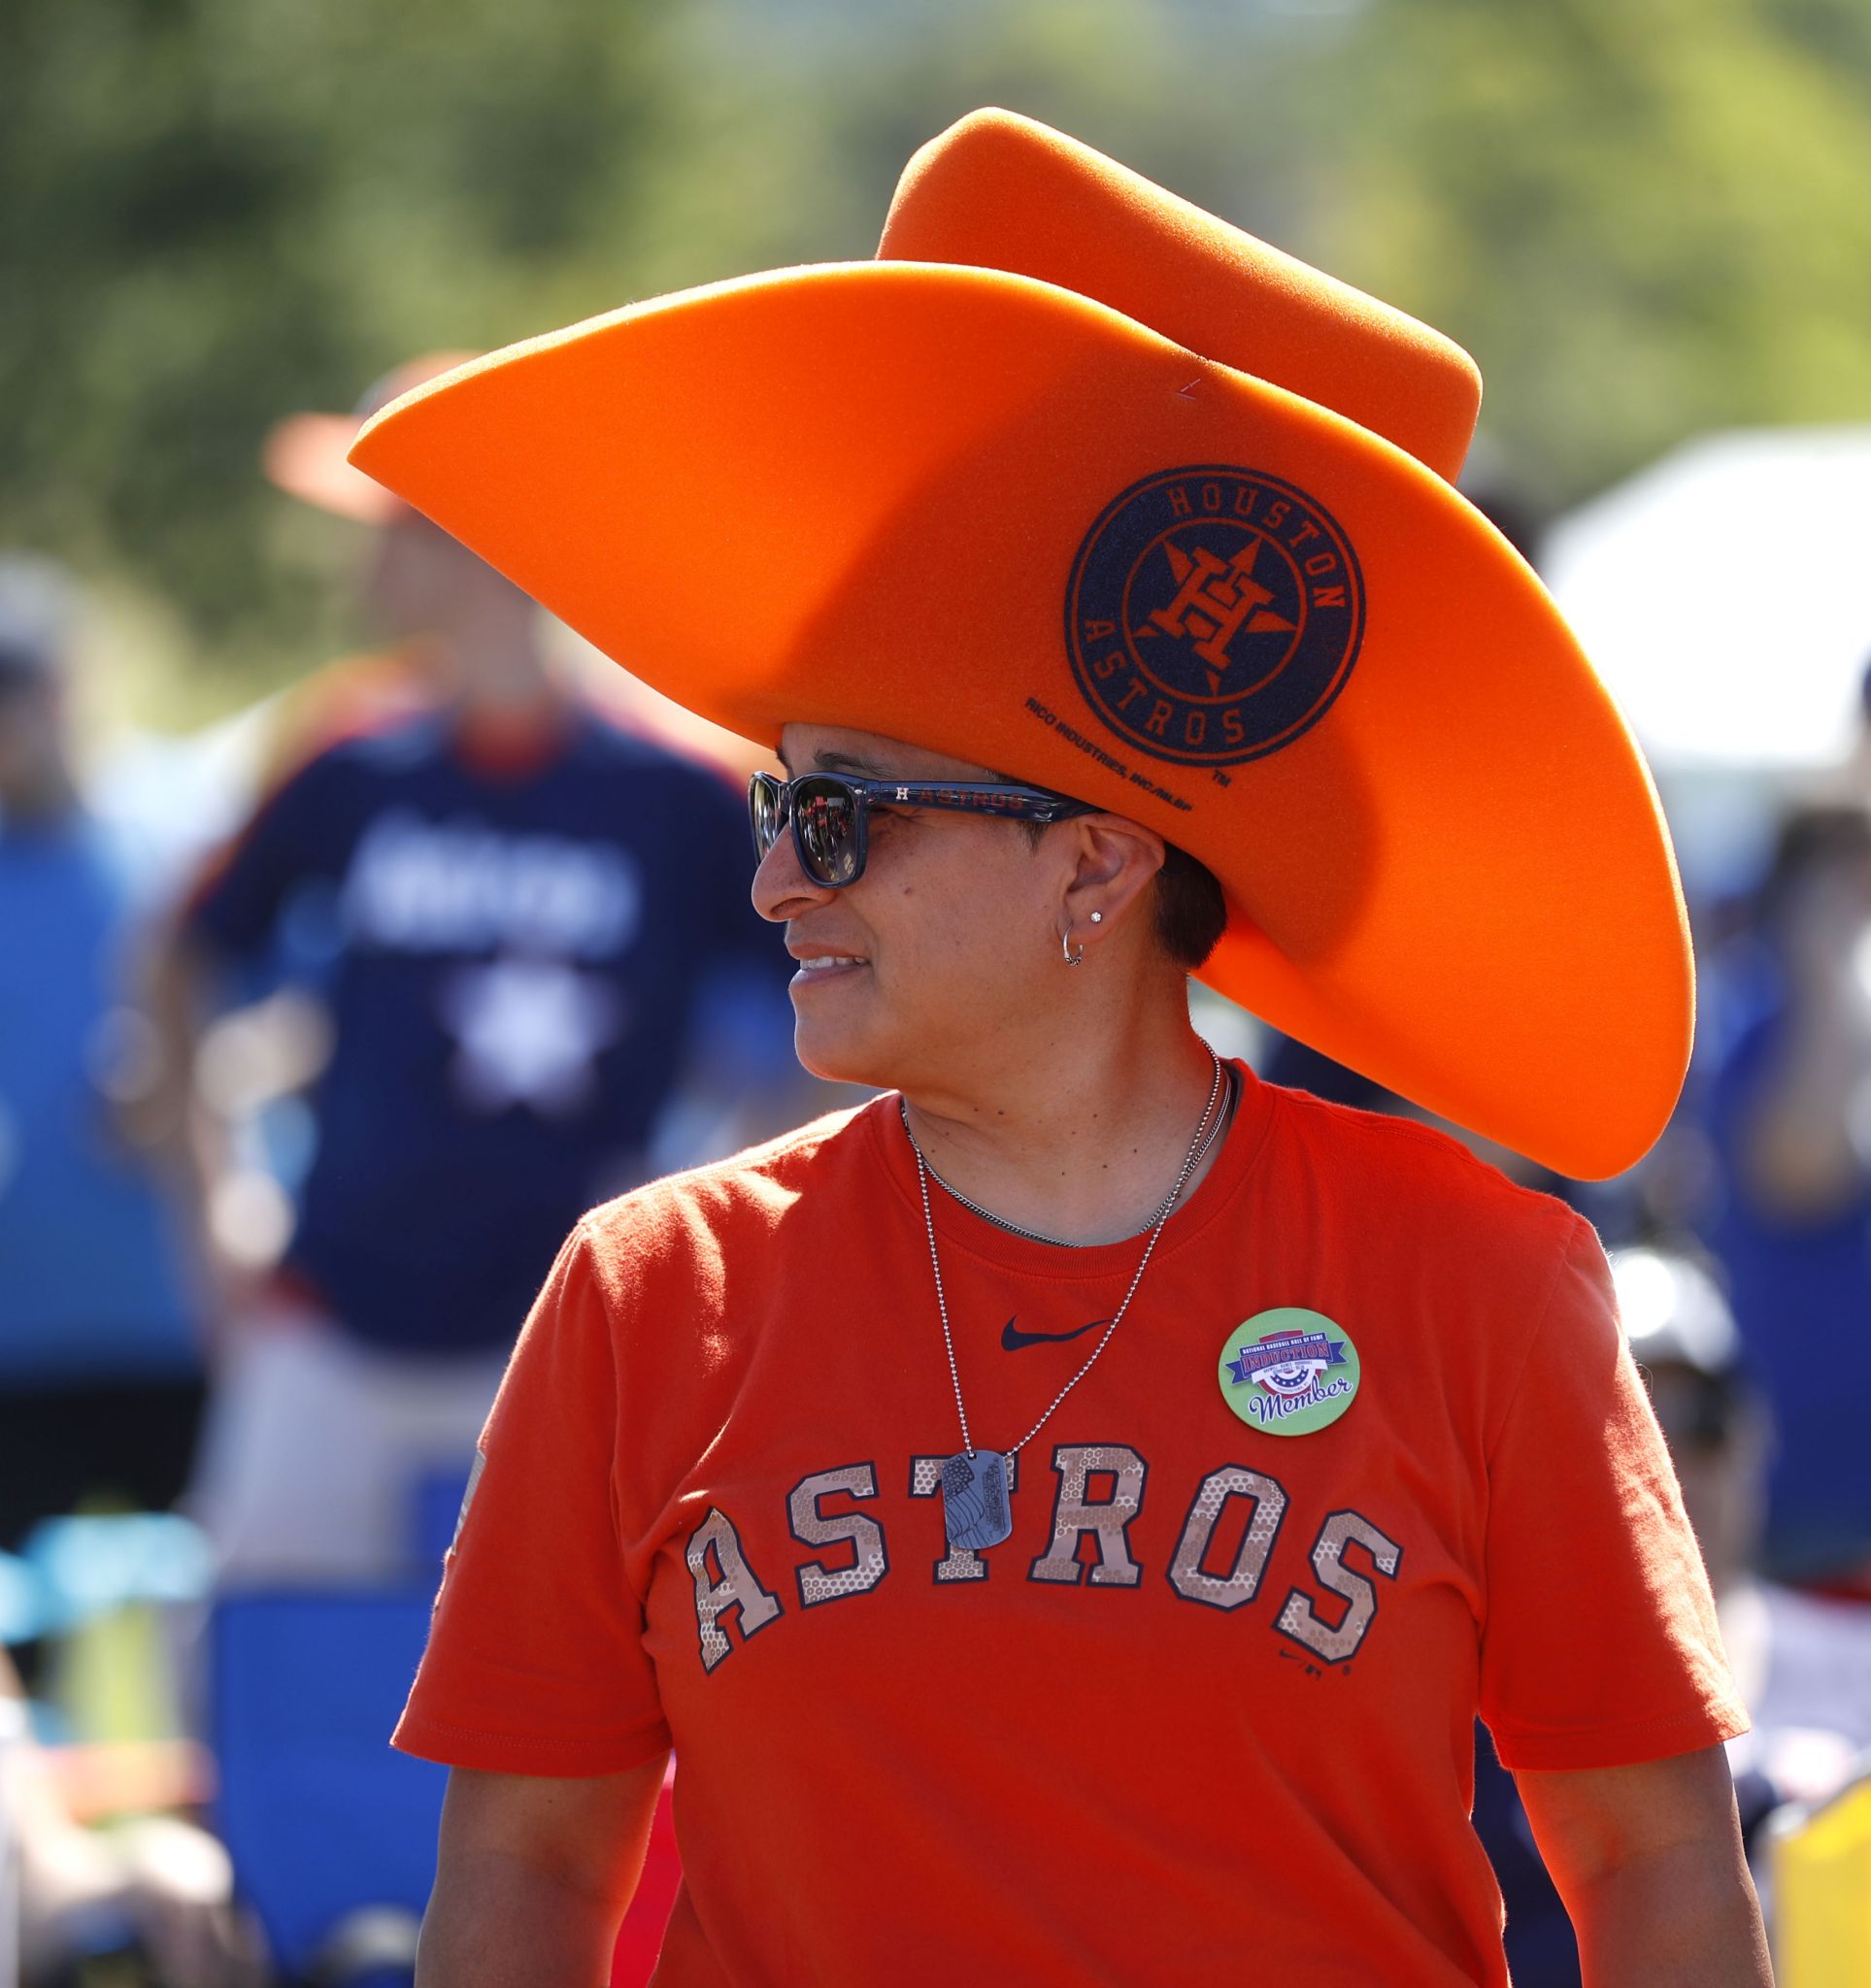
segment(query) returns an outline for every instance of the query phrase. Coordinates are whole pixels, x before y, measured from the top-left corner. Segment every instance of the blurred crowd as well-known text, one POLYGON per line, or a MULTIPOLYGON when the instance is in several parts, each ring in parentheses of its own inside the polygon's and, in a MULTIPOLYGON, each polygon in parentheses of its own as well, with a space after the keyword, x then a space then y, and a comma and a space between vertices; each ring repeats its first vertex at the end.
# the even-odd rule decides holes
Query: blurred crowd
MULTIPOLYGON (((299 1923, 351 1852, 342 1818, 379 1812, 371 1772, 424 1773, 383 1748, 506 1354, 561 1242, 585 1209, 665 1170, 728 1151, 827 1108, 790 1057, 789 961, 752 912, 740 768, 682 747, 585 692, 548 653, 536 611, 507 581, 346 466, 343 452, 368 410, 452 360, 438 353, 380 381, 352 415, 292 417, 269 438, 265 470, 279 489, 355 521, 358 606, 376 646, 305 683, 258 726, 233 831, 196 859, 184 824, 127 824, 81 772, 72 676, 87 608, 71 576, 24 552, 0 558, 0 1591, 13 1651, 9 1885, 26 1980, 90 1980, 108 1960, 190 1988, 247 1979, 262 1959, 292 1978, 400 1979, 412 1917, 299 1923), (308 1596, 382 1601, 389 1628, 358 1758, 321 1843, 287 1757, 309 1730, 328 1771, 345 1753, 344 1706, 316 1674, 317 1627, 298 1620, 265 1660, 270 1621, 308 1596)), ((369 1672, 369 1636, 351 1636, 343 1661, 369 1672)), ((171 805, 209 813, 213 798, 183 784, 171 805)))
MULTIPOLYGON (((73 705, 87 605, 72 576, 24 551, 0 555, 0 1627, 13 1657, 0 1678, 1 1983, 14 1961, 26 1982, 406 1981, 437 1783, 384 1747, 504 1358, 559 1242, 586 1208, 662 1171, 727 1151, 838 1103, 792 1062, 785 951, 752 915, 736 748, 671 736, 644 707, 592 694, 554 662, 534 611, 506 581, 343 463, 361 414, 451 361, 437 353, 380 381, 351 414, 295 416, 271 436, 264 469, 280 491, 353 520, 368 651, 334 663, 250 726, 244 783, 172 783, 180 822, 136 821, 85 779, 73 705)), ((1788 790, 1758 875, 1697 906, 1703 1011, 1693 1073, 1672 1131, 1634 1176, 1588 1188, 1487 1158, 1585 1209, 1611 1246, 1624 1323, 1675 1459, 1755 1727, 1731 1752, 1762 1882, 1774 1833, 1852 1786, 1871 1746, 1871 1480, 1858 1435, 1871 1386, 1871 704, 1860 749, 1788 790)), ((1508 1894, 1515 1980, 1533 1988, 1579 1980, 1576 1954, 1507 1779, 1479 1734, 1477 1819, 1508 1894)), ((1293 1044, 1253 1036, 1261 1072, 1371 1110, 1412 1109, 1293 1044)), ((1483 497, 1514 537, 1526 529, 1507 500, 1483 497)))

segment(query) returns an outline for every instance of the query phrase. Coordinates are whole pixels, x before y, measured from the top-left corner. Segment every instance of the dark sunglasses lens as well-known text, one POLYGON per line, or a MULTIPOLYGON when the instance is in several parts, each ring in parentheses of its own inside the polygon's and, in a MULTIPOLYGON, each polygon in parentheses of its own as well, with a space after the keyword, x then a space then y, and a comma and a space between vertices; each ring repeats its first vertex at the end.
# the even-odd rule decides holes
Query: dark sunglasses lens
POLYGON ((792 802, 793 816, 809 873, 820 882, 834 887, 852 882, 858 873, 857 799, 852 790, 834 778, 807 779, 794 784, 792 802))
POLYGON ((757 857, 764 858, 781 831, 781 783, 769 775, 756 773, 750 779, 748 797, 751 829, 757 857))

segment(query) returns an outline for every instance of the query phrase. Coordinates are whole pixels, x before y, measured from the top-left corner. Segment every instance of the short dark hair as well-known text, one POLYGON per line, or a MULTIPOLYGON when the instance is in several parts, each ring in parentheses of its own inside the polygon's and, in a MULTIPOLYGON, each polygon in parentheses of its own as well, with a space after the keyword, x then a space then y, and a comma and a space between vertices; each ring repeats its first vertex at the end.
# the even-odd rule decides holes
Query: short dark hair
MULTIPOLYGON (((1155 879, 1153 929, 1159 946, 1174 965, 1186 973, 1196 972, 1206 963, 1227 925, 1227 910, 1220 883, 1205 865, 1173 844, 1165 844, 1164 860, 1155 879)), ((1037 849, 1047 830, 1041 823, 1018 823, 1032 848, 1037 849)))
POLYGON ((1187 974, 1199 970, 1212 954, 1227 924, 1227 908, 1219 881, 1204 864, 1174 845, 1165 844, 1164 861, 1155 880, 1154 930, 1158 943, 1171 960, 1187 974))

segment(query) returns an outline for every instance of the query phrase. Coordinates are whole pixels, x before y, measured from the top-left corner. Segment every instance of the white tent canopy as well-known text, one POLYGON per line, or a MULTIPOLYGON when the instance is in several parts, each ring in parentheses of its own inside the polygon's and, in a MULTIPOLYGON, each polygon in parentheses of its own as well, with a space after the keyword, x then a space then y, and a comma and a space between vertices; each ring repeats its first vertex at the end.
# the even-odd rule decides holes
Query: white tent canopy
POLYGON ((1837 763, 1850 748, 1858 721, 1858 682, 1871 653, 1871 425, 1730 431, 1689 443, 1559 520, 1546 543, 1545 577, 1560 607, 1660 773, 1750 768, 1778 773, 1837 763))

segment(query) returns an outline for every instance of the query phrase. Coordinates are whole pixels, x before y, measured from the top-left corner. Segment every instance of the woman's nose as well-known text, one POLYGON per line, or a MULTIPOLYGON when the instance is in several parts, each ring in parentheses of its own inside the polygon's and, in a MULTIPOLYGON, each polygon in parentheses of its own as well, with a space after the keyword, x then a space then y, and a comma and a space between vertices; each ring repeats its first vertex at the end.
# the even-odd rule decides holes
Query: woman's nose
POLYGON ((830 887, 819 883, 808 876, 800 865, 789 825, 783 828, 756 866, 751 891, 752 905, 758 914, 771 922, 785 922, 807 905, 821 904, 833 895, 830 887))

